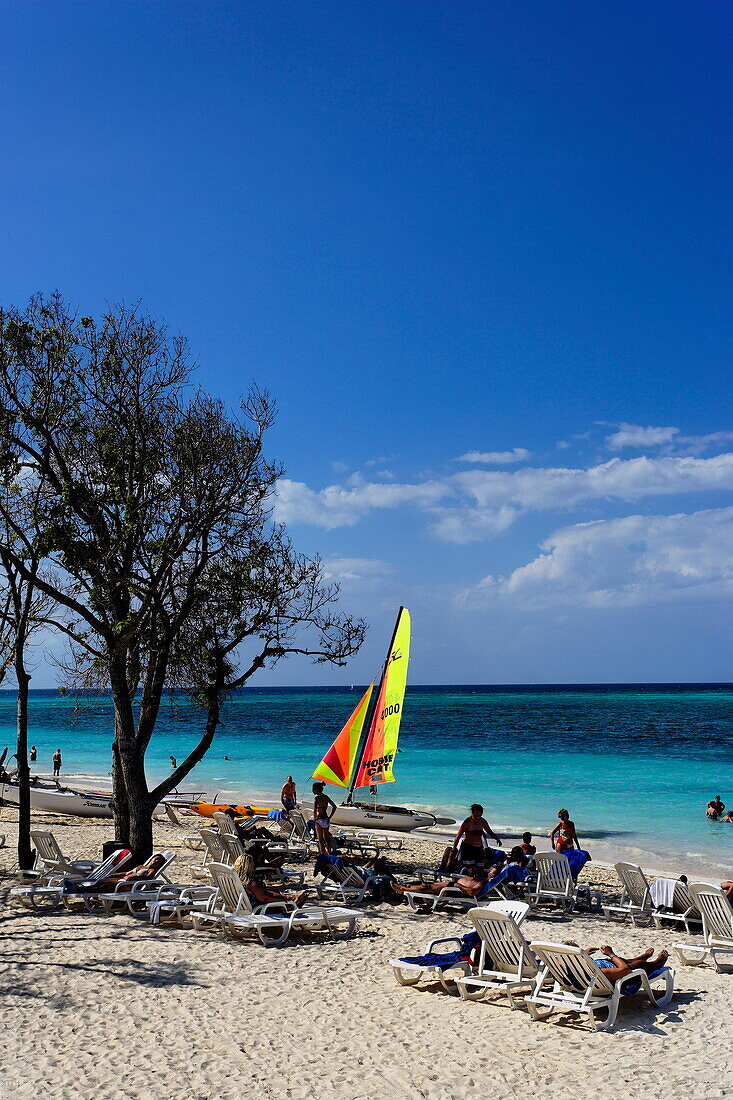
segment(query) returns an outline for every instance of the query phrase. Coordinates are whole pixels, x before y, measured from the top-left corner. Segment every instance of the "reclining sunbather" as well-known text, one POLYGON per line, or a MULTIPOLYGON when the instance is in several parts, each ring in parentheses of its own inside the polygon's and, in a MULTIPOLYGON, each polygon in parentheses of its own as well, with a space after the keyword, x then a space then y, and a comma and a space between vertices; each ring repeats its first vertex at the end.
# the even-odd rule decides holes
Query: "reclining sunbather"
MULTIPOLYGON (((604 971, 605 976, 612 982, 624 977, 634 970, 643 969, 650 976, 667 964, 668 952, 663 950, 654 958, 654 948, 648 948, 638 956, 627 959, 616 954, 609 945, 601 945, 600 947, 586 948, 586 952, 591 955, 598 951, 602 952, 605 958, 601 959, 592 959, 596 966, 604 971)), ((571 946, 579 946, 572 941, 564 941, 571 946)))
POLYGON ((301 906, 307 897, 307 891, 303 890, 294 895, 287 894, 265 883, 258 877, 253 859, 249 854, 244 854, 235 860, 234 867, 253 906, 266 904, 292 902, 297 906, 301 906))
POLYGON ((457 880, 439 881, 431 883, 420 883, 412 885, 405 885, 401 883, 394 883, 394 889, 399 893, 437 894, 449 887, 455 887, 467 897, 475 897, 483 891, 487 883, 487 870, 482 867, 476 867, 457 880))
POLYGON ((127 883, 131 884, 156 878, 166 859, 164 855, 156 853, 144 863, 126 872, 115 873, 92 883, 80 883, 65 881, 64 886, 65 892, 94 893, 114 890, 120 883, 127 883))

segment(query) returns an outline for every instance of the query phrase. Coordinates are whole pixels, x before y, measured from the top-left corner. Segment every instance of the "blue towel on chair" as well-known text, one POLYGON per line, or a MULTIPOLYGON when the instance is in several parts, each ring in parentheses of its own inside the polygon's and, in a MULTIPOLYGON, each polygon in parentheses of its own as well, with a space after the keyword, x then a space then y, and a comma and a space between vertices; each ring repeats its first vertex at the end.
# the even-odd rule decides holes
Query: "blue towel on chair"
MULTIPOLYGON (((633 978, 624 983, 621 987, 621 993, 625 996, 632 996, 637 994, 641 988, 641 980, 638 978, 633 978)), ((609 959, 598 960, 594 958, 593 962, 601 970, 612 968, 615 964, 609 959)), ((669 967, 663 966, 648 974, 650 980, 659 976, 669 970, 669 967)))
POLYGON ((327 875, 333 867, 341 869, 344 865, 343 857, 330 854, 320 854, 315 861, 314 870, 315 874, 327 875))
POLYGON ((570 865, 570 871, 574 882, 576 881, 580 872, 587 862, 591 861, 590 853, 584 850, 578 849, 568 849, 563 853, 566 857, 570 865))
POLYGON ((510 864, 488 881, 478 895, 479 899, 489 892, 495 887, 500 885, 505 882, 516 884, 526 881, 528 871, 517 864, 510 864))
POLYGON ((400 962, 426 967, 438 967, 442 969, 446 969, 460 962, 467 961, 470 954, 481 942, 479 935, 474 931, 461 937, 461 949, 448 953, 430 952, 421 956, 400 958, 400 962))

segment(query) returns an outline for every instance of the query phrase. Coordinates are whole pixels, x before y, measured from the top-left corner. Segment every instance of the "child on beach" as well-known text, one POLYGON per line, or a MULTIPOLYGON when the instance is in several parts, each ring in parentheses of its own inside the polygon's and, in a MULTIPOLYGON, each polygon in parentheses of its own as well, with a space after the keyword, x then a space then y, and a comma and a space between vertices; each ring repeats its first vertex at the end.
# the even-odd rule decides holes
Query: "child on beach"
POLYGON ((558 812, 558 818, 560 819, 550 832, 550 839, 556 852, 561 853, 574 847, 580 848, 580 843, 576 833, 574 822, 569 817, 569 810, 562 808, 558 812), (555 840, 556 833, 558 834, 555 840))

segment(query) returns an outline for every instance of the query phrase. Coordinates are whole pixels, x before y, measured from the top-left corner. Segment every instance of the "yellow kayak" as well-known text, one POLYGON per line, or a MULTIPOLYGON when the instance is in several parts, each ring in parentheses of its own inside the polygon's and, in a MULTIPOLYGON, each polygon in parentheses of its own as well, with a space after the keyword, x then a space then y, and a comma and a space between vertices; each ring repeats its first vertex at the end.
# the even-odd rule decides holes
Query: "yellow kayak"
POLYGON ((189 804, 190 809, 200 815, 209 818, 215 813, 223 812, 227 810, 234 810, 240 817, 267 817, 270 811, 271 807, 260 807, 248 805, 242 805, 220 804, 204 802, 198 802, 189 804))

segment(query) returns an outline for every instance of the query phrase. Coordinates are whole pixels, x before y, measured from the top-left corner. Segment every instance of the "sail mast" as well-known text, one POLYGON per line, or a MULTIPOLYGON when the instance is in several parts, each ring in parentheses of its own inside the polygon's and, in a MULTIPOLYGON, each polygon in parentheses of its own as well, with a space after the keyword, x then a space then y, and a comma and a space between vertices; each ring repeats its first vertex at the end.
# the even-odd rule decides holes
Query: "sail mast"
POLYGON ((387 671, 388 664, 404 607, 400 606, 390 640, 377 689, 372 695, 362 731, 361 741, 354 760, 354 765, 352 778, 345 805, 351 804, 357 778, 359 774, 362 758, 375 717, 376 708, 381 695, 382 684, 387 671))

